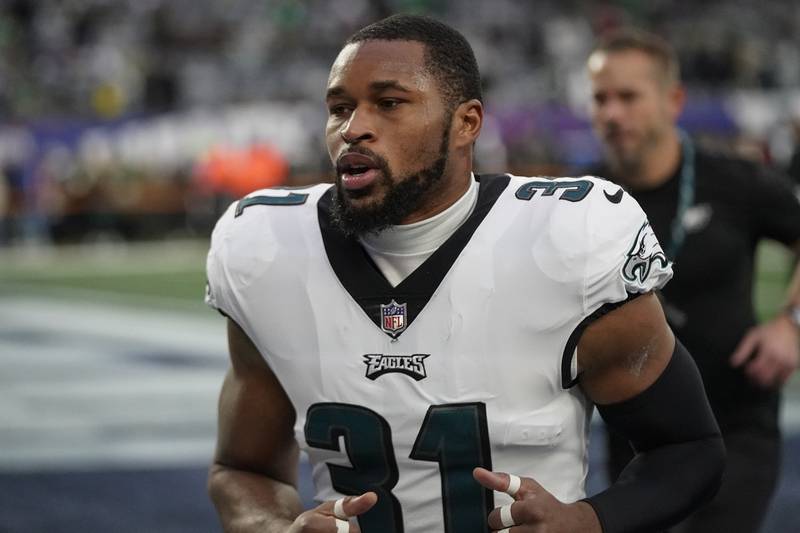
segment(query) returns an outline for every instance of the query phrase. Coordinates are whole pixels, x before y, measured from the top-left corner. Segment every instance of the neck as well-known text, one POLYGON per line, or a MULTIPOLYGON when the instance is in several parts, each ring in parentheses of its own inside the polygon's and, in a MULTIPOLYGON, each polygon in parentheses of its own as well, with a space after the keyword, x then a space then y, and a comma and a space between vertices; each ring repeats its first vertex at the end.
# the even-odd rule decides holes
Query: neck
POLYGON ((612 163, 612 170, 616 178, 623 184, 633 190, 644 190, 656 188, 666 182, 676 173, 681 162, 681 141, 677 130, 672 127, 660 142, 654 144, 647 148, 638 160, 628 165, 618 162, 612 163))
POLYGON ((450 158, 445 168, 445 173, 440 186, 429 192, 430 201, 425 203, 423 207, 414 212, 401 222, 402 225, 415 223, 432 217, 446 210, 456 202, 468 191, 471 182, 472 170, 471 164, 462 164, 454 158, 450 158))

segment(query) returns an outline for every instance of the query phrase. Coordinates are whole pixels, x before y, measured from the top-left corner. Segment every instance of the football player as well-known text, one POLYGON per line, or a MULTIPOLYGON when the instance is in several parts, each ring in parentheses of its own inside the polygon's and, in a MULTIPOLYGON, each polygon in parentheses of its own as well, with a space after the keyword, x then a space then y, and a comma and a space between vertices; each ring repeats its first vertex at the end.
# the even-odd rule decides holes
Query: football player
POLYGON ((660 304, 651 292, 672 277, 671 267, 638 204, 616 185, 590 177, 557 180, 472 173, 473 146, 481 130, 483 111, 479 72, 470 46, 457 31, 428 17, 397 15, 366 27, 349 38, 331 68, 326 94, 328 151, 336 172, 335 182, 295 190, 260 190, 233 204, 216 225, 209 254, 207 302, 227 316, 231 364, 220 397, 218 444, 208 486, 226 531, 407 533, 511 531, 588 532, 656 531, 682 519, 716 491, 725 452, 694 364, 668 328, 660 304), (634 442, 638 452, 617 484, 600 494, 586 498, 587 437, 594 404, 608 422, 634 442), (297 489, 298 451, 309 454, 319 506, 303 510, 297 489))

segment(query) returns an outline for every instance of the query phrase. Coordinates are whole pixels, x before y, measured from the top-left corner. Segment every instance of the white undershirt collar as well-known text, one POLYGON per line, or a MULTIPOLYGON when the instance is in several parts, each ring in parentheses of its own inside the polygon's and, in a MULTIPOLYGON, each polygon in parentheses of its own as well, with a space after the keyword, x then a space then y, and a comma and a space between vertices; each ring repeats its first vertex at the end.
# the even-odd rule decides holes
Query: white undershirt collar
POLYGON ((376 234, 371 233, 360 236, 360 241, 370 256, 390 283, 395 287, 420 265, 464 223, 473 211, 478 199, 478 184, 473 175, 471 175, 470 185, 467 191, 452 205, 440 213, 429 218, 410 224, 392 226, 376 234))

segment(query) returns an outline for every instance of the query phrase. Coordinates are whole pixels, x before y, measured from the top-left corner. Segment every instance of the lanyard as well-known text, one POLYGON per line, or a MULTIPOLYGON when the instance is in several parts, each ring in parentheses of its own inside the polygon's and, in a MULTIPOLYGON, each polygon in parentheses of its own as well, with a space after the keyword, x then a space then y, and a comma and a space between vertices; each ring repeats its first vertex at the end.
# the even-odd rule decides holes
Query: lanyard
POLYGON ((685 131, 679 129, 682 155, 682 163, 680 175, 678 201, 675 215, 671 223, 671 237, 665 248, 666 255, 670 260, 674 260, 684 243, 686 234, 683 223, 684 216, 689 207, 693 204, 695 193, 695 152, 693 143, 685 131))

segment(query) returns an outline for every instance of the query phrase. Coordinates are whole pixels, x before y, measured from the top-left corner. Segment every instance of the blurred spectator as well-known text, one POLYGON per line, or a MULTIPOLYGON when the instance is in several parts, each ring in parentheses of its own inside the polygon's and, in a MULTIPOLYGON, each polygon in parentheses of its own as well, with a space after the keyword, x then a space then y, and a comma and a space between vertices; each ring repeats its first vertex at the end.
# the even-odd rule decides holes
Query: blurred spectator
POLYGON ((8 225, 10 221, 10 195, 5 172, 0 172, 0 246, 4 245, 7 242, 9 230, 8 225))
POLYGON ((241 0, 233 3, 210 0, 127 0, 39 1, 13 0, 0 4, 0 50, 6 82, 0 86, 0 101, 6 102, 7 116, 34 117, 72 113, 104 117, 144 111, 160 111, 262 98, 313 99, 336 44, 356 27, 396 10, 428 11, 463 28, 475 41, 490 79, 511 71, 537 70, 545 83, 540 90, 558 96, 572 74, 581 70, 575 59, 588 52, 593 36, 628 23, 658 27, 673 38, 685 68, 684 77, 689 86, 720 87, 729 84, 761 88, 793 87, 800 76, 796 35, 800 33, 800 6, 789 0, 778 0, 764 4, 751 0, 731 4, 720 0, 695 4, 677 0, 648 3, 603 1, 592 5, 587 12, 584 2, 547 0, 532 4, 510 0, 497 0, 488 7, 481 1, 343 0, 333 1, 241 0))
POLYGON ((220 146, 215 147, 200 161, 195 174, 200 192, 219 198, 217 205, 225 205, 256 190, 283 185, 288 177, 289 166, 282 154, 277 150, 265 144, 255 144, 245 149, 237 149, 220 146))
MULTIPOLYGON (((117 199, 140 186, 124 180, 152 182, 175 177, 172 192, 195 186, 192 163, 212 145, 246 146, 250 142, 268 141, 280 151, 293 173, 285 178, 289 184, 319 181, 325 168, 316 157, 322 133, 306 129, 324 109, 317 92, 325 83, 329 64, 341 40, 358 27, 396 11, 427 12, 461 29, 473 43, 485 80, 485 96, 497 124, 479 157, 490 168, 504 160, 518 173, 559 172, 559 163, 583 163, 599 155, 598 145, 592 142, 584 107, 586 85, 581 58, 589 52, 594 36, 630 23, 659 30, 677 43, 687 86, 711 105, 687 112, 692 131, 711 129, 714 136, 727 140, 739 134, 737 127, 762 141, 773 118, 782 116, 800 80, 800 4, 791 0, 730 2, 715 0, 700 3, 677 0, 650 2, 543 0, 534 3, 517 0, 243 0, 228 3, 215 0, 10 0, 0 3, 0 110, 5 122, 22 123, 36 134, 36 145, 26 152, 21 190, 38 197, 34 172, 54 130, 70 151, 78 153, 99 124, 119 129, 124 142, 104 141, 112 167, 103 183, 117 199), (238 108, 242 110, 233 127, 218 120, 219 115, 238 108), (255 103, 273 107, 254 114, 249 110, 255 103), (301 116, 291 119, 298 106, 306 106, 301 116), (275 107, 288 109, 283 116, 276 116, 275 107)), ((78 155, 75 170, 67 180, 79 182, 94 173, 78 155)), ((66 202, 65 216, 79 216, 77 202, 66 202)), ((0 165, 15 150, 0 143, 0 165)))

